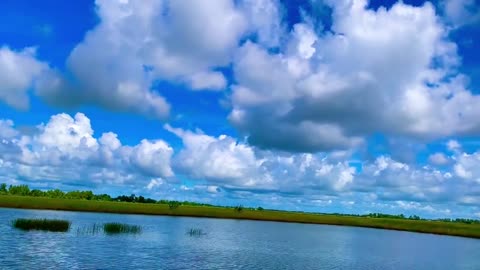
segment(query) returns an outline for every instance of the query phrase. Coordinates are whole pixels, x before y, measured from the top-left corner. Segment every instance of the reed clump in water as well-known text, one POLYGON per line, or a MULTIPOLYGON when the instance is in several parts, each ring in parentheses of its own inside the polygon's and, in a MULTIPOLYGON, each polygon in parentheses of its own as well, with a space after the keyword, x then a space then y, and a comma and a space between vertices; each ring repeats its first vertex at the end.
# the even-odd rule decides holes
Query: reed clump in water
POLYGON ((18 229, 27 231, 34 230, 38 230, 56 232, 67 232, 70 228, 71 223, 65 220, 49 219, 28 219, 20 218, 12 221, 12 226, 18 229))
POLYGON ((94 223, 93 225, 81 227, 77 228, 77 235, 95 235, 99 233, 103 230, 103 226, 100 224, 94 223))
POLYGON ((141 226, 118 223, 105 223, 103 226, 104 232, 107 234, 136 234, 141 233, 142 229, 141 226))
POLYGON ((205 235, 205 233, 200 229, 196 228, 192 228, 186 232, 190 236, 198 236, 205 235))

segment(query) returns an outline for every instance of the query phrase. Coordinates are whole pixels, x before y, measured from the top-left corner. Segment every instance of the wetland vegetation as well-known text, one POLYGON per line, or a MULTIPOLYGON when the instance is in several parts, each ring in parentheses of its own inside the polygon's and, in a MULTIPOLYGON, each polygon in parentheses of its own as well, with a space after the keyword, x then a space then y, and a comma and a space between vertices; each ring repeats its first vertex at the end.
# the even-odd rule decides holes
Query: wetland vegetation
POLYGON ((26 231, 34 230, 38 230, 56 232, 67 232, 70 228, 71 223, 65 220, 49 219, 31 219, 19 218, 12 221, 12 226, 15 228, 26 231))
POLYGON ((375 213, 363 215, 329 214, 282 211, 240 206, 217 206, 197 203, 161 200, 157 201, 139 196, 134 195, 122 197, 124 199, 113 198, 107 195, 96 195, 89 191, 79 191, 63 192, 59 190, 53 191, 41 191, 31 190, 26 186, 12 186, 0 185, 0 207, 34 209, 42 209, 76 211, 130 214, 163 215, 217 218, 240 219, 319 224, 353 226, 386 229, 459 236, 480 238, 480 221, 473 219, 449 219, 429 220, 416 216, 392 215, 375 213), (127 197, 129 201, 123 200, 127 197))
POLYGON ((106 223, 103 225, 103 229, 106 234, 136 234, 141 233, 142 229, 141 230, 141 226, 118 223, 114 222, 115 223, 106 223))

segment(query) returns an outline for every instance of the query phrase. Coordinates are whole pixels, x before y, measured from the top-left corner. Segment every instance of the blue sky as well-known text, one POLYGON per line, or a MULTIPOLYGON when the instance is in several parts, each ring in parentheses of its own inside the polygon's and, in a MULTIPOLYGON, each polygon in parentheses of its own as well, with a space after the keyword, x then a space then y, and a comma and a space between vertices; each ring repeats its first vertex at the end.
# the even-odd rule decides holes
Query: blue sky
POLYGON ((114 195, 133 193, 160 199, 192 200, 219 204, 244 205, 308 211, 356 213, 376 212, 417 214, 428 217, 480 217, 480 66, 480 4, 474 0, 406 1, 326 0, 226 0, 181 2, 164 0, 134 1, 12 1, 0 2, 0 181, 12 184, 26 183, 35 188, 89 189, 114 195))

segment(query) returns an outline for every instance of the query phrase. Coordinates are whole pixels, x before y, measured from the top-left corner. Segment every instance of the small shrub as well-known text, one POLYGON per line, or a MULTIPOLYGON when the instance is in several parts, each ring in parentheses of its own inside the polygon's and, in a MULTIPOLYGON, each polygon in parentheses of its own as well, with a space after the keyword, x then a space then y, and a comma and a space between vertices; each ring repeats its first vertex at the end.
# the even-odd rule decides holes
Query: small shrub
POLYGON ((136 225, 131 225, 119 223, 105 223, 103 226, 104 232, 107 234, 118 234, 123 233, 132 234, 136 234, 141 233, 141 227, 136 225))
POLYGON ((169 201, 168 203, 170 211, 171 210, 177 209, 180 205, 180 202, 176 201, 169 201))
POLYGON ((234 211, 238 212, 239 213, 243 211, 244 209, 245 208, 241 205, 234 207, 234 211))
POLYGON ((39 230, 57 232, 67 232, 70 227, 71 222, 64 220, 59 220, 37 219, 17 219, 12 222, 13 227, 19 229, 27 231, 32 230, 39 230))
POLYGON ((0 184, 0 194, 3 195, 7 194, 8 192, 7 185, 5 183, 1 183, 3 184, 0 184))

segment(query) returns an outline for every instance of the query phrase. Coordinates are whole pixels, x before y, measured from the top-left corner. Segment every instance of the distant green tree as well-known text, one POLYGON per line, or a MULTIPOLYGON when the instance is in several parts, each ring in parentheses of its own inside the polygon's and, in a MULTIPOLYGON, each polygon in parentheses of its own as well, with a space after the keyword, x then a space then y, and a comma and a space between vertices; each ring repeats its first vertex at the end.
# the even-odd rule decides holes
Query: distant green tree
POLYGON ((29 185, 20 185, 16 186, 14 185, 10 185, 8 191, 9 194, 12 195, 28 196, 30 194, 30 190, 28 186, 29 185))
POLYGON ((8 192, 7 188, 7 184, 3 183, 1 184, 0 185, 0 194, 7 194, 8 192))
POLYGON ((65 198, 72 199, 73 199, 92 200, 94 197, 94 195, 92 191, 81 191, 75 190, 77 191, 72 191, 68 192, 65 194, 65 198))
POLYGON ((153 199, 149 198, 146 198, 145 201, 145 203, 156 203, 157 201, 153 199))
POLYGON ((168 204, 168 200, 166 200, 162 199, 157 202, 157 203, 162 204, 168 204))
POLYGON ((452 219, 448 218, 443 218, 441 219, 437 219, 437 221, 448 222, 452 222, 452 219))
POLYGON ((458 218, 454 220, 456 221, 455 222, 459 223, 472 224, 479 224, 480 222, 479 220, 471 219, 458 218))
POLYGON ((110 195, 106 194, 101 194, 99 195, 94 195, 93 200, 102 201, 112 201, 112 197, 111 199, 110 195))
POLYGON ((262 207, 257 207, 257 211, 263 211, 265 209, 262 207))
POLYGON ((244 209, 245 208, 241 205, 234 207, 234 211, 238 212, 239 213, 243 211, 244 209))
POLYGON ((179 201, 170 201, 168 202, 169 208, 170 209, 172 210, 177 208, 182 204, 179 201))
POLYGON ((38 197, 45 197, 46 195, 47 194, 43 191, 36 189, 32 190, 31 190, 29 195, 31 196, 38 197))
POLYGON ((63 198, 65 197, 65 193, 62 191, 58 189, 53 189, 55 190, 49 190, 46 192, 46 196, 52 198, 63 198))

